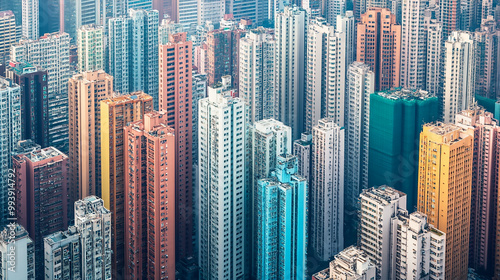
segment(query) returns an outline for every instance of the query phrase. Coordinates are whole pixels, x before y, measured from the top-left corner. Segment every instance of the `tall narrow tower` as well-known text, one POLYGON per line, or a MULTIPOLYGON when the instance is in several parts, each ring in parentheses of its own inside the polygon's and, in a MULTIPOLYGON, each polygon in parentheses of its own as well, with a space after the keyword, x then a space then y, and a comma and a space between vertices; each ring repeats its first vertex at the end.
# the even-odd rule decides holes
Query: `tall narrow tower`
POLYGON ((447 280, 458 279, 466 279, 468 271, 471 198, 471 193, 473 158, 473 136, 454 124, 435 123, 424 125, 420 137, 418 195, 418 210, 428 216, 428 221, 438 229, 446 233, 446 269, 445 274, 447 280))

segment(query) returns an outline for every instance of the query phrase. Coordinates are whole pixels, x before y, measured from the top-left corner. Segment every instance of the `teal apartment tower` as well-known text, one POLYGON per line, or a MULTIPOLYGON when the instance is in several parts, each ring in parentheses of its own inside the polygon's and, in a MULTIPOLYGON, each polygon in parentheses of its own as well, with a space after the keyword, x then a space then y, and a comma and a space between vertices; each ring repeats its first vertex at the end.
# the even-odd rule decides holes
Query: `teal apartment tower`
POLYGON ((298 170, 298 159, 292 155, 283 155, 278 157, 275 171, 271 173, 271 177, 259 180, 257 184, 256 204, 258 216, 257 223, 257 242, 254 246, 257 251, 257 279, 286 279, 297 280, 306 278, 308 227, 307 215, 308 187, 307 180, 297 174, 298 170))
POLYGON ((438 120, 438 99, 427 91, 396 88, 396 89, 374 93, 370 97, 369 153, 368 181, 369 187, 373 186, 386 185, 403 192, 407 194, 408 210, 413 211, 416 206, 417 197, 419 137, 423 124, 438 120))

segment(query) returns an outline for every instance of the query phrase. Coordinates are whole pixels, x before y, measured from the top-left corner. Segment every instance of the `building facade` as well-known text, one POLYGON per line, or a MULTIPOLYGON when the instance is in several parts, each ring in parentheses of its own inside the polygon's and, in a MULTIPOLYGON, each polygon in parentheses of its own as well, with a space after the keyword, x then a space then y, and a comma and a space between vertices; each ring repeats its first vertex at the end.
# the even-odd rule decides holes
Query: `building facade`
POLYGON ((73 279, 78 280, 82 280, 81 246, 80 236, 75 226, 70 226, 67 231, 60 231, 44 237, 44 262, 45 268, 44 272, 46 280, 55 279, 68 280, 73 279))
POLYGON ((369 141, 370 115, 370 96, 375 90, 375 79, 374 74, 370 69, 369 65, 358 62, 353 62, 349 67, 347 72, 347 84, 345 110, 346 117, 345 124, 346 129, 345 154, 346 165, 345 172, 345 198, 346 206, 351 209, 356 208, 357 201, 360 191, 368 187, 369 141))
POLYGON ((175 213, 177 204, 176 193, 176 147, 174 129, 168 126, 168 115, 166 111, 145 113, 143 120, 131 123, 124 128, 125 172, 125 203, 127 207, 125 213, 125 242, 129 249, 125 251, 125 275, 131 279, 170 279, 175 277, 176 243, 176 234, 175 230, 177 222, 175 213))
POLYGON ((111 220, 111 225, 113 234, 112 247, 112 261, 113 275, 116 277, 124 277, 124 273, 125 235, 125 210, 127 207, 125 204, 125 162, 124 127, 129 123, 138 121, 143 119, 144 114, 152 111, 153 103, 152 97, 142 92, 136 92, 129 95, 112 97, 102 101, 100 109, 101 113, 101 159, 101 192, 105 207, 112 213, 111 220))
POLYGON ((444 56, 442 90, 442 118, 444 122, 454 123, 456 114, 462 111, 470 108, 473 104, 475 99, 476 71, 477 44, 471 33, 463 31, 453 31, 444 44, 444 56))
POLYGON ((194 235, 193 214, 193 179, 192 168, 193 164, 192 153, 192 144, 193 132, 191 127, 193 90, 192 85, 192 42, 187 41, 187 33, 178 33, 170 36, 171 40, 169 43, 160 46, 160 79, 159 108, 168 114, 167 125, 175 130, 175 142, 176 174, 175 178, 176 182, 175 186, 176 208, 175 214, 176 220, 176 230, 177 242, 175 247, 176 255, 179 260, 189 256, 193 256, 194 252, 193 240, 194 235))
POLYGON ((476 93, 485 97, 496 100, 500 95, 500 77, 498 72, 499 62, 499 45, 498 39, 500 30, 497 29, 495 20, 490 16, 481 24, 481 28, 474 33, 474 37, 477 42, 477 47, 476 80, 476 93))
POLYGON ((17 190, 16 201, 17 220, 26 230, 34 242, 35 248, 35 270, 37 275, 44 275, 44 253, 43 238, 48 235, 67 228, 71 213, 72 201, 69 196, 69 186, 68 157, 56 149, 51 147, 24 154, 13 156, 13 167, 15 174, 15 185, 17 190))
POLYGON ((319 120, 323 118, 331 118, 340 126, 344 126, 344 113, 346 70, 345 60, 346 50, 342 34, 335 31, 334 27, 327 24, 325 19, 318 17, 310 22, 307 31, 307 52, 306 93, 305 132, 312 133, 312 128, 317 125, 319 120))
POLYGON ((312 280, 319 280, 346 279, 353 280, 371 280, 376 278, 376 268, 370 260, 365 252, 354 246, 350 246, 337 254, 333 261, 331 261, 328 268, 314 274, 312 280))
POLYGON ((276 14, 275 23, 275 66, 275 92, 274 115, 276 119, 291 127, 292 129, 293 140, 298 139, 303 131, 304 125, 303 121, 305 116, 303 101, 305 98, 306 38, 307 22, 307 14, 305 10, 295 7, 285 7, 283 12, 276 14))
POLYGON ((10 62, 10 68, 6 71, 6 76, 20 86, 21 90, 21 128, 22 132, 21 139, 30 139, 44 148, 49 146, 49 130, 48 97, 48 78, 47 71, 42 70, 27 63, 10 62))
POLYGON ((22 35, 23 39, 34 40, 38 40, 40 31, 39 14, 39 0, 22 0, 22 35))
POLYGON ((240 39, 239 46, 239 85, 238 94, 245 102, 247 108, 249 119, 249 124, 265 119, 273 118, 274 91, 274 54, 275 42, 273 36, 269 34, 269 30, 259 27, 259 28, 248 31, 245 37, 240 39))
POLYGON ((362 15, 360 21, 357 25, 357 52, 356 57, 357 61, 370 65, 371 69, 375 74, 375 90, 378 91, 392 88, 399 87, 400 83, 400 73, 401 31, 401 27, 396 21, 396 16, 391 13, 390 10, 381 8, 372 8, 362 15))
POLYGON ((70 39, 68 33, 54 33, 50 34, 46 34, 37 40, 22 40, 11 48, 11 61, 26 62, 47 71, 48 77, 48 104, 49 146, 53 146, 64 153, 67 153, 69 149, 68 138, 68 81, 71 76, 69 48, 70 48, 70 39))
POLYGON ((317 126, 313 127, 312 140, 313 144, 312 149, 312 182, 310 194, 310 219, 311 223, 309 235, 313 251, 320 260, 324 261, 328 260, 344 248, 344 237, 343 233, 344 225, 344 158, 345 148, 344 143, 345 133, 344 128, 335 123, 333 119, 326 118, 320 120, 317 126))
POLYGON ((13 12, 9 10, 7 11, 0 11, 0 34, 2 34, 2 40, 0 43, 0 62, 7 62, 10 57, 10 48, 16 41, 16 25, 15 16, 13 12))
POLYGON ((473 137, 459 127, 453 124, 434 123, 425 125, 420 136, 418 195, 418 210, 428 216, 429 223, 446 234, 446 264, 445 279, 465 279, 467 275, 469 252, 470 219, 471 207, 471 190, 473 166, 473 137))
POLYGON ((417 198, 418 168, 419 136, 424 124, 438 120, 439 116, 438 109, 438 99, 424 90, 394 89, 370 95, 370 123, 368 179, 368 185, 387 185, 405 193, 407 197, 408 211, 414 211, 417 204, 417 198))
POLYGON ((104 27, 100 26, 92 25, 86 25, 78 29, 77 34, 78 58, 78 72, 95 71, 104 69, 104 61, 105 57, 104 48, 104 27))
POLYGON ((199 101, 199 184, 198 199, 199 203, 198 224, 198 237, 199 247, 198 258, 200 269, 200 279, 241 279, 250 273, 249 257, 246 247, 250 226, 251 220, 247 219, 250 196, 249 191, 245 187, 247 179, 246 174, 245 148, 246 144, 245 106, 242 100, 231 97, 230 92, 225 91, 222 85, 208 88, 208 97, 199 101))
POLYGON ((20 279, 35 280, 35 266, 34 245, 32 239, 30 239, 28 232, 20 225, 16 223, 12 223, 0 232, 0 277, 3 279, 20 279), (9 257, 13 255, 14 257, 14 262, 9 257))
POLYGON ((71 194, 73 202, 91 195, 100 195, 101 177, 101 146, 100 135, 101 131, 100 122, 101 115, 100 110, 100 102, 112 96, 113 88, 113 77, 107 74, 102 70, 92 72, 86 72, 73 76, 68 82, 69 102, 69 154, 71 194))
POLYGON ((307 265, 308 222, 307 218, 308 208, 308 185, 306 179, 297 175, 298 168, 296 156, 283 154, 277 158, 276 170, 269 177, 258 180, 255 201, 256 211, 260 213, 256 221, 256 258, 257 279, 306 279, 307 265))

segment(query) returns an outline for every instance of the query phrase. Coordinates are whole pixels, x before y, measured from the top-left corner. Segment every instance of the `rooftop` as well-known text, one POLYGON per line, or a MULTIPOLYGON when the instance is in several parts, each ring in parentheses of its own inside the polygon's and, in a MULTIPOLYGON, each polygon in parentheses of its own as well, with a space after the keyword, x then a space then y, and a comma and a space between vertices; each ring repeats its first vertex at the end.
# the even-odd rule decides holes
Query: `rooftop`
POLYGON ((374 93, 385 98, 393 100, 409 100, 407 101, 416 100, 424 100, 435 97, 434 95, 426 91, 417 89, 397 88, 389 90, 374 93))
POLYGON ((52 158, 53 158, 60 155, 64 158, 67 157, 66 155, 57 149, 53 147, 48 147, 43 149, 30 152, 23 155, 31 161, 33 162, 37 162, 52 158))

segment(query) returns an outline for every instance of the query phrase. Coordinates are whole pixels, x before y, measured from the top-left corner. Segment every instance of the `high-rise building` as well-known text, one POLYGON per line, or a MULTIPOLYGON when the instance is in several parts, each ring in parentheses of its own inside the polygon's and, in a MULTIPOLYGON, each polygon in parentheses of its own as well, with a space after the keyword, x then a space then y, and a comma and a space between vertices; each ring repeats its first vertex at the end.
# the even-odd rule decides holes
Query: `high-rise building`
POLYGON ((193 176, 192 167, 193 163, 192 152, 192 144, 193 132, 191 124, 192 112, 192 96, 193 92, 192 83, 192 42, 187 41, 187 33, 178 33, 170 36, 171 41, 165 45, 161 45, 159 50, 160 62, 159 108, 168 114, 167 125, 175 130, 175 163, 176 167, 175 184, 175 194, 176 202, 175 215, 176 227, 175 227, 177 239, 175 246, 176 256, 178 260, 194 255, 193 240, 194 240, 193 197, 193 176))
POLYGON ((0 139, 2 139, 2 145, 0 145, 0 227, 7 225, 7 220, 9 211, 7 211, 9 194, 9 170, 12 165, 11 155, 18 141, 21 140, 22 131, 21 126, 21 91, 19 86, 8 79, 4 79, 0 77, 0 106, 5 109, 0 110, 0 123, 2 124, 0 128, 0 139))
POLYGON ((168 18, 176 22, 178 21, 178 16, 179 10, 177 6, 178 6, 178 1, 174 0, 152 0, 152 9, 157 10, 159 13, 159 18, 160 22, 168 18))
POLYGON ((369 149, 368 186, 387 185, 405 193, 407 197, 408 211, 414 211, 417 204, 417 198, 419 135, 424 124, 435 121, 439 119, 438 106, 438 101, 436 97, 423 90, 395 89, 389 91, 381 92, 371 95, 370 100, 369 149))
POLYGON ((375 80, 376 84, 375 89, 377 91, 398 87, 400 83, 400 61, 401 39, 401 27, 396 21, 396 17, 388 9, 378 8, 372 8, 362 15, 360 21, 357 25, 357 52, 356 57, 357 61, 370 65, 371 69, 375 74, 375 80))
POLYGON ((20 86, 21 92, 21 139, 30 139, 44 148, 49 146, 49 126, 48 103, 48 78, 47 71, 42 70, 27 63, 10 62, 10 68, 6 71, 6 76, 20 86))
POLYGON ((101 177, 101 151, 100 102, 112 96, 113 81, 113 77, 107 74, 102 70, 92 72, 85 72, 74 76, 70 79, 68 88, 69 96, 69 154, 71 194, 73 201, 92 195, 100 195, 101 177))
POLYGON ((473 104, 475 99, 476 71, 477 43, 474 39, 471 33, 463 31, 453 31, 444 44, 444 56, 442 88, 442 94, 440 102, 442 103, 442 118, 445 123, 453 123, 457 114, 462 111, 470 108, 473 104))
POLYGON ((442 32, 442 41, 447 40, 453 31, 460 29, 460 3, 463 1, 449 0, 438 1, 440 13, 440 21, 443 25, 442 32))
POLYGON ((439 96, 441 85, 441 71, 442 51, 441 53, 442 45, 442 23, 438 19, 439 7, 435 6, 428 8, 425 12, 425 23, 424 21, 426 32, 426 82, 425 88, 431 95, 439 96))
POLYGON ((170 42, 170 35, 172 35, 178 33, 182 33, 186 29, 182 24, 178 23, 175 22, 169 19, 164 19, 160 22, 162 23, 159 25, 159 45, 164 45, 170 42))
POLYGON ((178 223, 175 216, 176 205, 179 200, 176 199, 176 171, 179 167, 176 163, 176 142, 174 134, 174 129, 168 126, 168 113, 162 110, 158 112, 146 113, 144 119, 130 124, 124 128, 125 172, 125 203, 127 207, 125 213, 125 243, 127 247, 125 251, 125 273, 128 279, 168 279, 175 278, 176 242, 175 228, 178 223))
POLYGON ((13 163, 15 187, 17 191, 16 198, 16 204, 17 220, 26 230, 34 242, 35 248, 35 267, 36 275, 44 275, 44 251, 43 238, 48 235, 67 228, 71 210, 72 202, 69 196, 69 186, 68 157, 56 149, 51 147, 24 154, 13 156, 13 163))
POLYGON ((3 279, 18 279, 35 280, 35 266, 34 245, 27 232, 22 226, 16 223, 12 223, 0 232, 0 274, 3 279), (14 262, 11 261, 10 257, 14 257, 14 262))
POLYGON ((143 91, 153 97, 154 108, 158 110, 158 93, 159 77, 158 72, 159 66, 158 51, 159 47, 158 40, 158 11, 152 10, 137 10, 129 9, 128 15, 115 18, 109 20, 108 43, 108 59, 109 63, 108 68, 108 73, 115 77, 114 84, 114 91, 123 94, 128 94, 137 91, 143 91))
POLYGON ((107 9, 110 9, 109 4, 110 0, 59 0, 62 3, 60 19, 60 30, 69 34, 73 43, 76 43, 79 31, 82 27, 87 25, 104 26, 107 24, 107 20, 106 15, 107 9))
POLYGON ((9 10, 7 11, 2 11, 0 8, 0 34, 2 34, 2 39, 0 42, 0 62, 5 62, 9 60, 10 56, 10 48, 16 41, 16 26, 15 17, 13 12, 9 10))
POLYGON ((70 40, 68 34, 64 33, 45 34, 39 40, 23 40, 11 47, 11 61, 27 62, 48 72, 48 96, 49 140, 49 146, 52 146, 66 154, 69 148, 68 139, 68 80, 71 76, 69 53, 70 40))
POLYGON ((40 31, 39 12, 39 0, 22 0, 22 33, 23 39, 38 40, 40 31))
POLYGON ((488 272, 492 271, 495 257, 495 220, 494 216, 497 211, 496 199, 497 187, 500 182, 498 167, 500 163, 500 128, 498 121, 493 118, 493 114, 482 109, 473 109, 459 112, 456 117, 456 125, 468 130, 469 134, 474 137, 474 151, 473 170, 471 191, 470 222, 469 263, 469 267, 473 268, 477 271, 488 272))
POLYGON ((473 137, 459 127, 452 124, 435 123, 424 125, 420 136, 418 194, 418 211, 427 214, 429 223, 446 234, 446 268, 445 275, 446 279, 466 279, 468 269, 471 201, 471 190, 473 167, 473 137))
POLYGON ((14 14, 16 34, 17 40, 21 39, 22 35, 22 1, 4 1, 0 3, 0 11, 9 11, 9 10, 14 14))
POLYGON ((347 75, 347 83, 345 112, 346 116, 345 125, 346 129, 345 152, 345 186, 344 190, 346 207, 352 210, 356 208, 358 197, 361 190, 368 187, 369 142, 370 116, 370 95, 374 93, 375 89, 375 77, 369 65, 358 62, 353 62, 349 67, 347 75))
POLYGON ((309 187, 311 184, 312 161, 311 157, 312 147, 312 134, 308 134, 302 133, 301 138, 294 141, 293 146, 293 154, 297 157, 298 163, 298 169, 297 174, 307 179, 308 183, 309 187))
POLYGON ((81 279, 82 271, 82 258, 84 258, 81 253, 80 235, 75 226, 70 226, 67 231, 60 231, 44 237, 44 262, 45 268, 44 275, 46 280, 53 279, 62 279, 66 280, 73 279, 81 279))
POLYGON ((335 27, 337 32, 340 33, 343 37, 342 41, 345 46, 345 66, 348 67, 351 63, 355 61, 356 55, 356 25, 354 16, 352 11, 347 11, 343 14, 337 16, 336 23, 335 27))
MULTIPOLYGON (((198 127, 199 121, 198 117, 199 107, 199 100, 207 97, 207 76, 204 74, 195 73, 193 70, 192 81, 192 114, 192 125, 191 123, 192 129, 192 149, 193 159, 192 161, 195 165, 198 161, 198 139, 199 131, 198 127)), ((196 184, 196 180, 194 183, 196 184)))
POLYGON ((360 204, 358 236, 358 247, 367 254, 372 263, 377 267, 377 280, 390 279, 391 272, 390 270, 391 264, 391 246, 392 238, 391 236, 392 220, 397 214, 400 209, 406 210, 406 194, 386 186, 380 187, 374 187, 363 190, 359 198, 360 204))
POLYGON ((491 16, 481 24, 481 29, 474 33, 474 37, 477 42, 477 46, 476 79, 476 94, 492 99, 500 98, 500 94, 499 57, 500 54, 499 49, 499 31, 496 27, 496 22, 491 16))
POLYGON ((188 28, 192 30, 196 30, 196 25, 198 25, 198 1, 196 0, 179 0, 177 3, 178 9, 177 22, 181 24, 186 28, 188 28))
MULTIPOLYGON (((303 8, 308 13, 309 19, 314 19, 323 15, 323 11, 325 10, 322 1, 316 0, 302 0, 299 6, 303 8)), ((272 1, 278 6, 274 9, 276 10, 276 14, 280 12, 279 6, 280 2, 278 1, 272 1)), ((274 19, 274 13, 273 13, 268 16, 270 20, 274 19)))
POLYGON ((337 17, 345 15, 346 11, 346 0, 334 0, 332 1, 328 1, 327 3, 323 4, 324 6, 324 11, 323 13, 325 18, 329 25, 334 26, 332 27, 337 27, 337 17))
POLYGON ((305 10, 297 7, 290 7, 286 6, 283 12, 277 14, 275 20, 275 30, 276 34, 275 51, 275 70, 274 74, 275 80, 275 92, 274 115, 276 119, 291 127, 293 136, 292 140, 298 139, 303 131, 305 114, 304 110, 305 90, 306 46, 307 15, 305 10))
POLYGON ((424 89, 426 81, 426 61, 427 41, 425 21, 425 9, 427 8, 428 0, 407 0, 402 2, 401 41, 400 51, 401 49, 400 83, 402 87, 414 89, 424 89))
POLYGON ((307 274, 307 262, 308 222, 307 218, 308 208, 308 185, 306 179, 297 175, 298 168, 296 157, 289 154, 283 154, 277 157, 276 168, 269 177, 259 179, 256 185, 255 209, 259 214, 256 221, 256 239, 254 244, 256 248, 256 270, 257 279, 305 279, 307 274))
POLYGON ((248 31, 245 37, 240 39, 239 44, 239 85, 238 94, 245 102, 247 110, 249 124, 265 119, 273 118, 274 106, 274 54, 275 42, 273 36, 269 34, 269 30, 259 27, 259 28, 248 31))
POLYGON ((224 91, 222 84, 208 88, 208 97, 199 101, 199 158, 198 229, 198 241, 199 245, 198 260, 200 268, 200 279, 237 279, 244 278, 250 271, 248 261, 250 257, 247 252, 246 241, 250 237, 248 231, 251 225, 247 224, 249 220, 246 216, 250 201, 249 190, 246 189, 246 167, 245 152, 246 142, 245 105, 242 100, 230 97, 230 92, 224 91))
POLYGON ((208 22, 212 23, 216 23, 220 21, 224 17, 225 11, 225 1, 221 0, 200 0, 198 3, 198 25, 204 25, 208 22))
POLYGON ((144 114, 152 111, 153 103, 152 97, 142 92, 136 92, 129 95, 112 97, 101 102, 100 107, 101 114, 100 118, 101 136, 101 192, 105 207, 112 213, 111 224, 113 234, 112 245, 112 262, 113 274, 115 278, 124 277, 124 263, 125 245, 124 241, 125 223, 125 210, 128 206, 125 205, 125 163, 124 128, 127 124, 143 119, 144 114))
POLYGON ((74 216, 75 226, 80 235, 81 253, 79 258, 81 261, 82 274, 81 279, 100 279, 107 280, 112 279, 111 270, 111 239, 112 235, 111 222, 111 212, 105 208, 103 200, 95 196, 90 196, 75 202, 74 209, 74 216))
POLYGON ((80 27, 77 32, 78 60, 78 71, 81 72, 103 70, 104 68, 104 28, 101 26, 89 25, 80 27))
MULTIPOLYGON (((61 21, 63 13, 62 9, 63 9, 65 4, 60 1, 62 0, 38 0, 39 4, 39 17, 40 35, 51 33, 59 32, 62 24, 61 21)), ((73 0, 65 0, 68 2, 76 2, 73 0)))
POLYGON ((344 128, 335 123, 333 119, 324 118, 320 120, 318 124, 313 129, 312 133, 313 137, 312 156, 312 182, 310 194, 310 219, 311 223, 309 235, 313 251, 320 260, 327 261, 344 248, 344 237, 343 233, 344 225, 344 143, 344 128))
POLYGON ((319 120, 323 118, 331 118, 340 126, 344 126, 345 78, 346 71, 345 58, 346 53, 345 42, 342 41, 343 37, 341 33, 336 32, 334 27, 327 24, 325 19, 318 17, 309 23, 307 34, 307 51, 306 94, 305 131, 309 133, 312 132, 312 128, 317 125, 319 120))
POLYGON ((367 11, 371 9, 369 8, 379 8, 390 9, 391 7, 391 1, 387 0, 365 0, 366 4, 366 9, 367 11))
POLYGON ((437 280, 445 280, 445 268, 446 234, 427 222, 427 216, 419 212, 414 212, 410 214, 406 211, 399 210, 398 214, 391 219, 391 230, 390 234, 392 239, 390 244, 391 256, 390 270, 391 274, 389 279, 421 279, 422 275, 426 275, 428 279, 437 280))
POLYGON ((138 9, 147 10, 151 10, 153 7, 153 0, 125 0, 126 4, 126 9, 135 9, 140 10, 138 9))
POLYGON ((365 252, 354 246, 350 246, 337 254, 334 259, 330 262, 329 267, 312 275, 312 280, 329 280, 338 279, 361 280, 371 280, 376 278, 376 268, 370 260, 365 252))
POLYGON ((245 30, 239 29, 232 29, 226 30, 222 29, 219 29, 208 32, 206 39, 206 43, 208 47, 207 53, 208 63, 208 67, 207 71, 208 77, 208 84, 213 85, 221 81, 222 77, 230 74, 232 78, 232 87, 237 90, 239 81, 239 44, 240 38, 245 37, 245 30))

